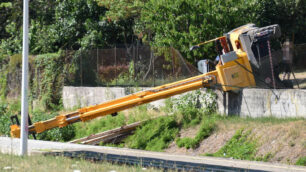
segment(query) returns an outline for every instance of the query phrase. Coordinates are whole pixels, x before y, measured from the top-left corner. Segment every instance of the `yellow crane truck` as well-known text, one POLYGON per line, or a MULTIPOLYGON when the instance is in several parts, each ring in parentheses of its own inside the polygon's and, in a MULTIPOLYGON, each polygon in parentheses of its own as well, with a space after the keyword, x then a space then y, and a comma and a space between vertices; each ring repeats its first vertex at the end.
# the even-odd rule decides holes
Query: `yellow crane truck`
MULTIPOLYGON (((231 31, 218 38, 204 42, 192 47, 191 50, 209 42, 218 41, 223 50, 224 54, 220 54, 220 58, 218 63, 215 68, 216 70, 212 71, 193 77, 172 83, 156 87, 148 90, 135 93, 124 97, 109 101, 96 105, 82 108, 70 113, 65 114, 61 114, 49 120, 36 122, 28 127, 29 134, 41 133, 47 130, 58 127, 63 127, 80 121, 84 122, 99 117, 114 114, 120 111, 157 100, 162 99, 204 87, 220 86, 223 91, 230 91, 245 87, 254 87, 262 82, 267 86, 271 88, 281 87, 286 84, 279 80, 277 71, 274 71, 276 64, 272 64, 273 62, 270 46, 270 39, 280 37, 280 30, 278 25, 273 25, 261 28, 256 27, 254 24, 247 24, 231 31)), ((11 136, 19 138, 20 136, 20 126, 14 123, 11 127, 11 136)))

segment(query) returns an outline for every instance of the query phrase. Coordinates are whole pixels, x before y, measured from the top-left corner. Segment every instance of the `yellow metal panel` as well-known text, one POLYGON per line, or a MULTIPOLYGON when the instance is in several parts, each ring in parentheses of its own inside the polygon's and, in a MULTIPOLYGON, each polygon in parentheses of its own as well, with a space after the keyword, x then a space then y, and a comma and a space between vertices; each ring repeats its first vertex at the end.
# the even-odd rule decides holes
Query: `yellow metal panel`
POLYGON ((11 132, 10 130, 10 135, 15 138, 20 138, 20 127, 17 125, 15 124, 10 126, 11 132))
POLYGON ((223 91, 227 91, 239 89, 241 87, 250 87, 255 86, 255 82, 251 67, 246 54, 245 52, 241 52, 237 54, 238 58, 238 59, 225 63, 227 64, 221 65, 217 65, 216 67, 217 73, 218 71, 219 82, 222 86, 223 91))
POLYGON ((240 66, 236 65, 237 66, 228 67, 223 69, 223 70, 225 74, 225 85, 236 86, 242 85, 246 80, 245 72, 243 72, 240 66))

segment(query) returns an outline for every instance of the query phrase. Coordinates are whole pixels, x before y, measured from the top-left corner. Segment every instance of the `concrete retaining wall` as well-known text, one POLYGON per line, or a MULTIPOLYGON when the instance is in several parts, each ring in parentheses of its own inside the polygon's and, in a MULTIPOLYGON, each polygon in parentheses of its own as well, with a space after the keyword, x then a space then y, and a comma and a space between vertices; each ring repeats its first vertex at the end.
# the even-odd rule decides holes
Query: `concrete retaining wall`
POLYGON ((306 90, 290 89, 275 90, 263 89, 244 89, 237 94, 231 93, 227 93, 225 99, 226 114, 238 114, 243 117, 249 116, 252 117, 267 117, 272 116, 281 118, 290 117, 302 117, 306 118, 306 90))
MULTIPOLYGON (((290 89, 277 90, 261 89, 244 89, 236 93, 230 92, 224 92, 217 90, 215 92, 218 96, 217 104, 219 113, 229 115, 239 115, 243 117, 265 117, 272 116, 281 118, 290 117, 302 117, 306 118, 306 90, 290 89)), ((106 101, 125 96, 134 92, 141 91, 150 88, 133 88, 111 87, 64 87, 63 92, 63 100, 64 108, 69 109, 77 107, 81 107, 98 104, 106 101)), ((164 100, 160 100, 149 104, 156 107, 164 106, 164 100)), ((205 89, 201 89, 201 91, 205 91, 205 89)))

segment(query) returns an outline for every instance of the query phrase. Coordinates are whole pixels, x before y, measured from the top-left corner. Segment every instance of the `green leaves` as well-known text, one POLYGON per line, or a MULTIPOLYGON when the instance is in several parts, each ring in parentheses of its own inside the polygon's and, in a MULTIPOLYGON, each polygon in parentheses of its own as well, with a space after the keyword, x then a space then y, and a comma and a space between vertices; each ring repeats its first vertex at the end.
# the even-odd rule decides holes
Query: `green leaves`
POLYGON ((0 8, 12 8, 12 3, 10 2, 2 2, 4 3, 0 3, 0 8))
POLYGON ((194 63, 194 62, 204 58, 214 58, 215 54, 211 44, 194 52, 189 52, 189 47, 202 41, 208 40, 222 35, 227 31, 233 28, 233 27, 241 25, 250 20, 248 15, 243 14, 244 5, 243 5, 244 1, 240 0, 239 2, 218 0, 214 1, 194 1, 180 0, 174 1, 168 0, 164 1, 158 0, 151 0, 146 3, 144 8, 142 11, 139 23, 143 24, 147 30, 151 30, 148 34, 152 33, 153 42, 151 42, 151 45, 157 47, 166 46, 170 47, 171 46, 179 50, 190 62, 194 63))
MULTIPOLYGON (((41 140, 56 141, 68 141, 75 137, 75 129, 74 125, 68 125, 68 126, 61 128, 55 128, 51 130, 49 130, 39 134, 37 134, 37 139, 41 140)), ((37 111, 33 113, 33 117, 32 122, 42 121, 50 119, 55 116, 59 114, 55 113, 52 113, 42 112, 37 111)))

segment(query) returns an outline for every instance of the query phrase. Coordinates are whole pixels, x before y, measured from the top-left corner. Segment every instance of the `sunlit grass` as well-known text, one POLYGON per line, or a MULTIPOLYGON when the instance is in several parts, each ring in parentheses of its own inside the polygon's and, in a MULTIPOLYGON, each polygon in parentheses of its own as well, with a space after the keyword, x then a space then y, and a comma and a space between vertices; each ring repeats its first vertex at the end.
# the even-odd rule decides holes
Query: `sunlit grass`
POLYGON ((62 157, 58 157, 38 155, 29 156, 23 157, 12 155, 4 154, 0 154, 0 171, 30 171, 45 172, 43 171, 50 172, 71 172, 79 170, 79 171, 84 172, 90 171, 91 172, 108 172, 112 171, 121 172, 147 171, 151 172, 158 171, 162 170, 151 169, 147 169, 139 166, 134 166, 118 165, 105 162, 95 162, 95 163, 80 159, 73 159, 62 157))

